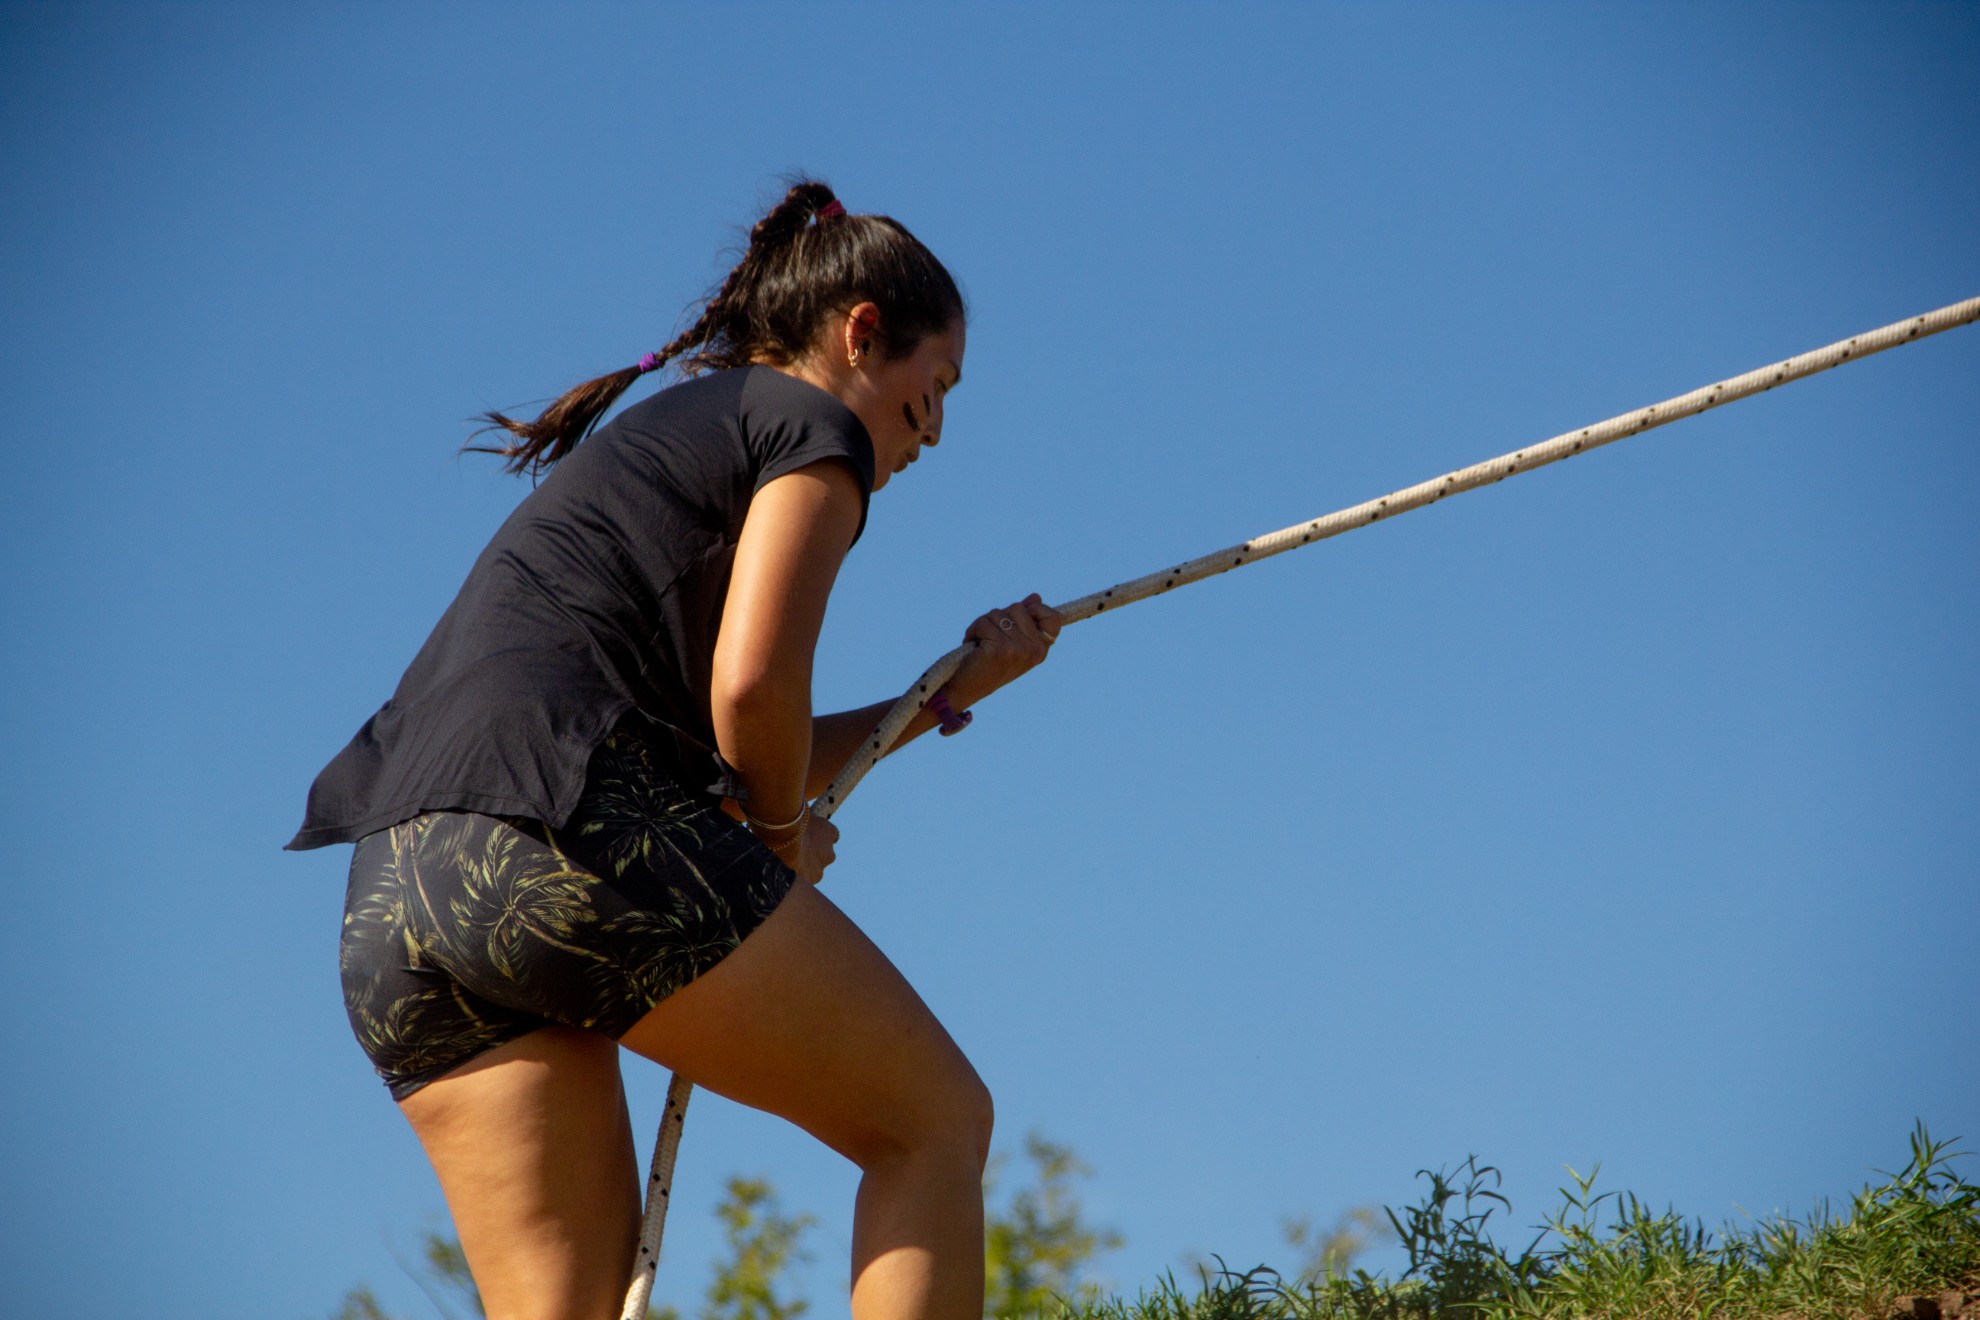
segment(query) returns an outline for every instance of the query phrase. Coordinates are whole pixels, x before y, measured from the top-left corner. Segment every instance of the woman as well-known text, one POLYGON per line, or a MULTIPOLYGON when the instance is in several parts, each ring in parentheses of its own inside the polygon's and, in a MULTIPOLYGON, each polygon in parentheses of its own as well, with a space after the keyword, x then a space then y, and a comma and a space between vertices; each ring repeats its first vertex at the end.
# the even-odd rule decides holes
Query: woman
MULTIPOLYGON (((316 780, 295 849, 355 841, 341 961, 352 1025, 433 1162, 490 1318, 613 1317, 633 1266, 639 1204, 636 1158, 616 1061, 619 1044, 713 1091, 792 1121, 859 1165, 851 1308, 858 1319, 980 1316, 983 1276, 980 1179, 991 1130, 991 1100, 968 1061, 889 961, 817 889, 839 832, 806 810, 891 703, 814 718, 810 690, 814 646, 840 562, 864 526, 868 499, 941 439, 945 396, 961 379, 966 310, 953 279, 927 249, 891 218, 847 214, 823 183, 803 181, 755 226, 748 250, 688 332, 635 366, 574 388, 530 424, 493 414, 511 471, 550 472, 499 530, 389 701, 316 780), (636 377, 673 360, 692 378, 629 408, 578 445, 636 377)), ((966 708, 1042 661, 1061 621, 1035 595, 969 625, 979 649, 907 733, 960 729, 966 708)))

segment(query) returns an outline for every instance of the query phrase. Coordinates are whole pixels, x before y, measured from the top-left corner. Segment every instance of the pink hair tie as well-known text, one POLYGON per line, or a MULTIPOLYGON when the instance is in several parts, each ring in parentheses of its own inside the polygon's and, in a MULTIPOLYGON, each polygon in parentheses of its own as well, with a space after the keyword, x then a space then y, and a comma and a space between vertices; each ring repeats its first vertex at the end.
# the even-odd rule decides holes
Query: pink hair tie
POLYGON ((953 710, 945 690, 938 690, 926 703, 927 708, 936 715, 940 723, 940 731, 943 736, 951 736, 967 727, 973 721, 973 712, 969 711, 958 713, 953 710))
POLYGON ((820 221, 845 215, 846 211, 842 203, 835 198, 816 211, 814 218, 820 221))
POLYGON ((643 375, 656 369, 663 364, 659 353, 648 353, 641 358, 637 365, 638 372, 643 375))

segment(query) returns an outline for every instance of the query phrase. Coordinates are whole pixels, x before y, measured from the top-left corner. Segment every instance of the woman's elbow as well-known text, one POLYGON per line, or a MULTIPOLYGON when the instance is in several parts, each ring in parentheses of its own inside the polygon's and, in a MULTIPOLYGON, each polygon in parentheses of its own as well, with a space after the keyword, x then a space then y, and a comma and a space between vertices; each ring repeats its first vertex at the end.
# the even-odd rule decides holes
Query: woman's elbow
POLYGON ((808 675, 783 674, 773 670, 761 670, 756 672, 717 674, 711 685, 711 710, 718 724, 759 726, 794 721, 808 721, 810 714, 810 697, 808 675))

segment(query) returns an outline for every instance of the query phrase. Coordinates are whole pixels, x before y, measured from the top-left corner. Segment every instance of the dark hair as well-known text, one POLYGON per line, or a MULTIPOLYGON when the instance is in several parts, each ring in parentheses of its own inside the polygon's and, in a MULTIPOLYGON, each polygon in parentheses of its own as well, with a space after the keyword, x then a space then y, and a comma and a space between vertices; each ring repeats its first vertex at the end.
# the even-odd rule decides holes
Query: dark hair
POLYGON ((924 338, 966 318, 966 306, 956 283, 938 259, 900 223, 883 215, 852 215, 832 206, 835 196, 824 182, 801 178, 752 229, 746 251, 687 330, 641 363, 579 384, 549 405, 533 422, 520 422, 494 410, 483 415, 488 430, 507 430, 518 441, 497 447, 465 446, 505 457, 507 471, 537 473, 560 460, 591 431, 609 408, 640 375, 671 361, 683 375, 763 361, 784 365, 801 358, 829 317, 869 300, 881 310, 874 335, 889 358, 910 353, 924 338))

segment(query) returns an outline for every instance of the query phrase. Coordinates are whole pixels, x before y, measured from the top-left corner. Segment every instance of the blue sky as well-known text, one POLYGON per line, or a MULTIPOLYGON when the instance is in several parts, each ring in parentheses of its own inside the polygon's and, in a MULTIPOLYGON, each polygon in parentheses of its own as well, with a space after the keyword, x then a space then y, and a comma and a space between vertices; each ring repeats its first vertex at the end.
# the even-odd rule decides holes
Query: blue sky
MULTIPOLYGON (((11 1007, 0 1130, 0 1310, 25 1316, 320 1317, 360 1280, 411 1314, 425 1305, 391 1259, 442 1213, 431 1175, 344 1027, 333 962, 346 849, 282 855, 312 775, 384 697, 522 485, 457 448, 475 411, 539 399, 662 343, 787 171, 803 168, 914 227, 954 268, 974 302, 969 362, 940 453, 885 492, 839 586, 820 661, 821 705, 898 691, 982 609, 1035 589, 1059 600, 1980 291, 1979 8, 1917 5, 0 5, 0 377, 11 412, 0 778, 13 910, 0 932, 0 986, 11 1007)), ((1980 793, 1980 545, 1969 494, 1980 481, 1980 331, 1966 329, 1078 628, 1028 682, 986 704, 966 738, 924 741, 873 775, 847 810, 830 891, 896 959, 969 1052, 997 1095, 1003 1147, 1040 1128, 1096 1165, 1089 1207, 1128 1238, 1106 1271, 1132 1287, 1198 1253, 1283 1262, 1279 1218, 1412 1198, 1414 1170, 1477 1155, 1505 1169, 1516 1226, 1537 1220, 1568 1163, 1712 1221, 1840 1196, 1901 1159, 1912 1120, 1980 1141, 1972 803, 1980 793)), ((808 1285, 827 1315, 839 1307, 852 1171, 781 1124, 702 1095, 690 1116, 660 1297, 692 1303, 717 1242, 708 1211, 728 1173, 763 1173, 822 1223, 808 1285)), ((629 1061, 636 1126, 650 1134, 664 1076, 629 1061)))

